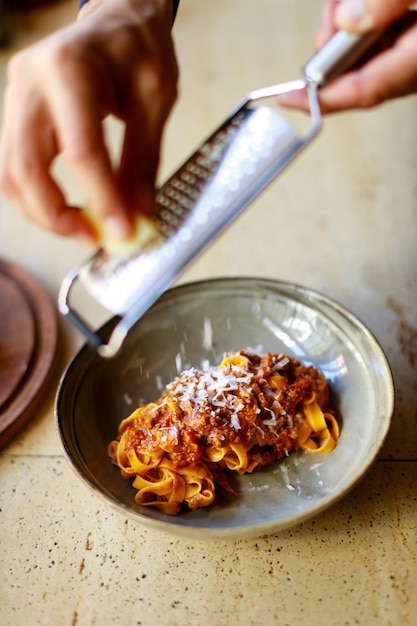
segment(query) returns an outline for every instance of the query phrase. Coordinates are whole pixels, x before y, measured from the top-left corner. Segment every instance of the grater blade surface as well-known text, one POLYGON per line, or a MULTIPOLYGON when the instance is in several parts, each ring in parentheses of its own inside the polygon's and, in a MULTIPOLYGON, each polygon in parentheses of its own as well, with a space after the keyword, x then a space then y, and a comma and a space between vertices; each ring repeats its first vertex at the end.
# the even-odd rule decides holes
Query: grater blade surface
POLYGON ((176 279, 188 263, 208 245, 287 164, 306 143, 306 137, 300 137, 289 122, 277 110, 263 105, 254 107, 251 102, 246 102, 223 123, 217 130, 175 173, 159 190, 156 197, 157 211, 154 218, 157 226, 164 238, 162 245, 127 257, 109 256, 101 249, 81 271, 80 278, 88 292, 104 307, 113 313, 124 315, 133 308, 138 319, 164 290, 176 279))

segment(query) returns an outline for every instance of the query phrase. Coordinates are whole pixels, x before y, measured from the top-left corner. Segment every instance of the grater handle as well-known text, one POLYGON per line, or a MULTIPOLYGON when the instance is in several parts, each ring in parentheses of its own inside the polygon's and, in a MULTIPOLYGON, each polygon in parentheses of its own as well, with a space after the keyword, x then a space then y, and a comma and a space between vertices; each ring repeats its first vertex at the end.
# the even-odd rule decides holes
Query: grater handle
POLYGON ((304 76, 308 81, 313 83, 317 86, 322 86, 329 82, 353 66, 363 55, 381 36, 381 31, 375 31, 362 35, 357 35, 340 30, 306 63, 303 69, 304 76))
POLYGON ((103 358, 112 358, 117 355, 128 333, 138 318, 134 315, 128 313, 122 318, 116 316, 111 320, 112 324, 111 333, 109 338, 102 337, 99 333, 93 330, 89 324, 70 303, 71 297, 71 293, 79 279, 80 275, 80 270, 76 269, 69 272, 62 282, 58 297, 58 307, 61 314, 69 319, 85 336, 90 346, 100 354, 103 358))
POLYGON ((103 340, 98 333, 96 333, 77 311, 70 306, 70 296, 73 289, 79 279, 80 270, 76 269, 69 272, 65 277, 61 285, 58 297, 58 306, 60 313, 68 318, 74 325, 79 330, 86 336, 90 344, 94 349, 98 349, 103 344, 103 340))

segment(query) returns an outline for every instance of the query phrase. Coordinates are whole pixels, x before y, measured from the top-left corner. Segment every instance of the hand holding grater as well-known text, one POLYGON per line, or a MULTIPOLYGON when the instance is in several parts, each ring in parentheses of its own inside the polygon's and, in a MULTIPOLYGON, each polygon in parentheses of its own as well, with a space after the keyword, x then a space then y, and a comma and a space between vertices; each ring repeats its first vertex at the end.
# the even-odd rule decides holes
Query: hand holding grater
POLYGON ((118 353, 129 331, 136 322, 177 278, 193 258, 197 255, 239 215, 242 211, 298 154, 320 131, 322 120, 318 99, 318 88, 354 65, 379 37, 380 32, 359 36, 340 31, 304 66, 302 79, 267 87, 251 92, 229 117, 169 179, 156 193, 157 210, 154 218, 155 224, 163 236, 162 243, 156 247, 149 247, 129 255, 109 254, 101 248, 81 268, 71 271, 63 280, 58 299, 59 311, 73 322, 86 336, 89 342, 103 358, 112 358, 118 353), (69 304, 72 289, 77 281, 104 308, 120 317, 107 340, 100 336, 69 304), (310 109, 309 126, 306 133, 299 133, 280 112, 276 104, 276 96, 295 90, 306 90, 310 109))

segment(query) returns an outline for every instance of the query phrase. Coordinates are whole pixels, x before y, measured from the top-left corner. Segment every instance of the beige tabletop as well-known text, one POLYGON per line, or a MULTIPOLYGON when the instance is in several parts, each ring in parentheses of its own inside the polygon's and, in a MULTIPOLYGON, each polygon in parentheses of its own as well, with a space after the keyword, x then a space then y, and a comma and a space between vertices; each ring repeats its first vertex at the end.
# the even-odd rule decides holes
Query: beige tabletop
MULTIPOLYGON (((321 133, 307 150, 252 204, 232 227, 184 273, 180 281, 223 276, 258 276, 295 282, 325 293, 355 313, 378 338, 391 364, 396 387, 396 409, 390 433, 373 467, 348 496, 318 517, 276 535, 224 541, 191 540, 144 527, 112 510, 80 481, 67 464, 54 427, 54 398, 61 373, 84 339, 61 318, 59 360, 47 397, 28 425, 1 453, 0 623, 5 626, 62 625, 195 626, 208 623, 217 626, 413 625, 417 623, 417 318, 417 100, 412 97, 369 112, 345 114, 326 119, 321 133)), ((174 31, 182 71, 180 97, 166 133, 161 179, 174 169, 252 89, 300 77, 300 69, 312 52, 312 37, 320 19, 322 0, 209 0, 182 0, 174 31)), ((0 257, 29 271, 45 287, 54 303, 63 275, 86 258, 86 250, 48 234, 28 222, 2 199, 0 206, 0 257)), ((0 52, 0 80, 3 93, 6 62, 12 52, 74 18, 75 2, 62 2, 13 16, 10 45, 0 52)), ((82 194, 63 164, 57 166, 70 195, 82 202, 82 194)), ((119 128, 109 125, 110 140, 118 136, 119 128)))

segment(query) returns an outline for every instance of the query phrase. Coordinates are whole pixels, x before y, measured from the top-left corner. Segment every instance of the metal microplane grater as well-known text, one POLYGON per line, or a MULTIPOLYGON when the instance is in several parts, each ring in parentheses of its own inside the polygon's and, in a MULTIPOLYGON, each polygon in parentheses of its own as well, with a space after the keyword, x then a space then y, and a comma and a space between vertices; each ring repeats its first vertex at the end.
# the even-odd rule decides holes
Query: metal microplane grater
POLYGON ((340 30, 303 68, 304 78, 251 92, 232 114, 175 173, 156 194, 157 211, 154 219, 164 239, 161 245, 128 256, 110 255, 101 249, 79 269, 71 271, 63 280, 58 299, 59 311, 68 317, 86 336, 92 346, 105 358, 111 358, 118 353, 129 330, 157 299, 178 277, 191 260, 205 248, 277 175, 319 132, 322 122, 317 93, 319 87, 352 65, 375 40, 378 34, 359 37, 340 30), (89 294, 106 309, 121 317, 106 341, 69 304, 71 290, 78 280, 89 294), (277 105, 269 106, 269 100, 281 94, 302 89, 307 91, 310 110, 310 122, 307 132, 300 134, 280 112, 277 105))

